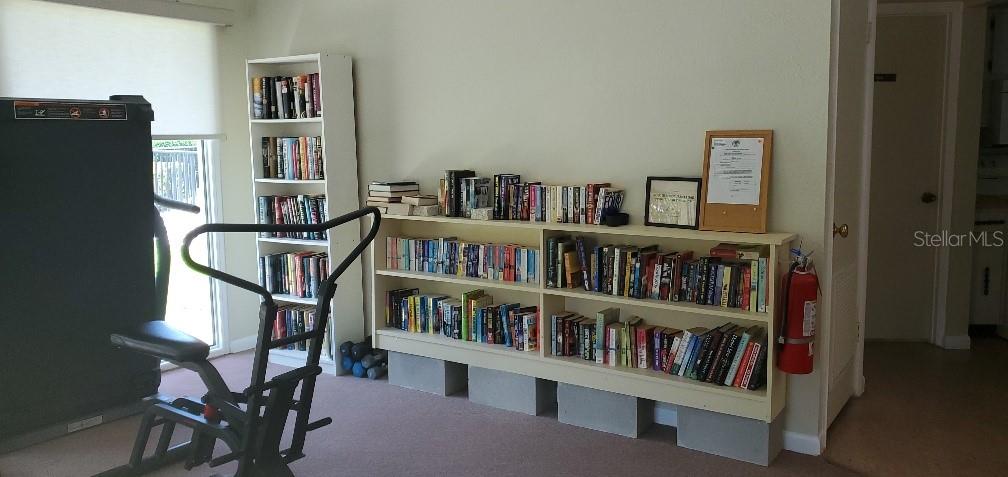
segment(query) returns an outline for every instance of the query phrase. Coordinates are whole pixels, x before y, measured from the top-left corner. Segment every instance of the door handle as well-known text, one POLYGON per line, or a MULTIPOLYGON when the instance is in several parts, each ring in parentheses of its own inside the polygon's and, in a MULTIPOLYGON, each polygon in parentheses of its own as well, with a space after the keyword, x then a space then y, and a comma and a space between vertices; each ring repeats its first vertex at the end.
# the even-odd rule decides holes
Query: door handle
POLYGON ((846 238, 849 233, 849 228, 847 224, 843 224, 838 227, 834 222, 833 227, 833 237, 838 235, 842 238, 846 238))
POLYGON ((921 202, 924 203, 930 203, 934 202, 937 198, 937 197, 934 193, 928 192, 924 192, 921 196, 921 202))

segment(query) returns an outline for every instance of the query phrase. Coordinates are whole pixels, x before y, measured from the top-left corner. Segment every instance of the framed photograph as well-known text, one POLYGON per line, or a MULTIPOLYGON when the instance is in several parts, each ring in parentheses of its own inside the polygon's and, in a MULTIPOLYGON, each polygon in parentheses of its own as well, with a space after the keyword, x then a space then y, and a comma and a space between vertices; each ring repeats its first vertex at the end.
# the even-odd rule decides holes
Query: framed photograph
POLYGON ((758 233, 766 232, 773 134, 773 130, 729 130, 725 131, 708 131, 706 135, 703 170, 703 187, 701 205, 701 230, 758 233))
POLYGON ((645 225, 692 229, 697 229, 699 225, 700 215, 701 178, 667 177, 654 177, 648 176, 646 187, 645 225))

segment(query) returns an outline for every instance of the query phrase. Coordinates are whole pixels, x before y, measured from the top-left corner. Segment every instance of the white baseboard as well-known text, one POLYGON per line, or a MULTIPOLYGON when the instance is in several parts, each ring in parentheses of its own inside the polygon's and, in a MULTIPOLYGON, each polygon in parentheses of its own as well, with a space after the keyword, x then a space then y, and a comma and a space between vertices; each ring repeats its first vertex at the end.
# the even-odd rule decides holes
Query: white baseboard
POLYGON ((954 350, 969 350, 971 347, 971 338, 967 335, 959 335, 957 336, 945 336, 943 342, 943 348, 954 350))
POLYGON ((256 346, 257 340, 257 335, 252 335, 233 340, 229 344, 229 353, 236 353, 247 350, 252 349, 256 346))
POLYGON ((673 427, 677 427, 678 423, 677 414, 677 408, 675 405, 656 401, 654 411, 654 423, 673 427))
POLYGON ((810 455, 820 455, 821 451, 820 438, 815 435, 805 434, 789 431, 784 431, 783 436, 783 449, 798 453, 810 455))

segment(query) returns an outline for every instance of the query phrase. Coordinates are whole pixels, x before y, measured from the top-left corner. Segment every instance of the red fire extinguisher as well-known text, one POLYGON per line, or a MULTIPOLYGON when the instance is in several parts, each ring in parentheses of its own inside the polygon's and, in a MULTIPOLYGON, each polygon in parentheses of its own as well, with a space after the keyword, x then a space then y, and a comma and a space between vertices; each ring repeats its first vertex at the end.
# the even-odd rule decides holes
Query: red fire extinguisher
POLYGON ((793 374, 810 374, 813 369, 813 344, 815 333, 819 282, 808 256, 799 254, 793 261, 785 278, 782 306, 783 313, 778 340, 779 348, 777 364, 782 371, 793 374))

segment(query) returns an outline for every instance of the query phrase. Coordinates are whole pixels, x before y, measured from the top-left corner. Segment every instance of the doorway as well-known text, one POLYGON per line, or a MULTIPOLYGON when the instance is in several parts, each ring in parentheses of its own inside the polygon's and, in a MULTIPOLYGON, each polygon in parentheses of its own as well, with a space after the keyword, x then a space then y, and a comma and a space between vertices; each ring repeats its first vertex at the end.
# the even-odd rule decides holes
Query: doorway
POLYGON ((938 244, 930 240, 939 235, 942 192, 944 129, 950 125, 944 124, 948 32, 947 18, 942 15, 882 15, 877 19, 870 189, 866 323, 866 340, 931 341, 934 334, 937 308, 938 244))
MULTIPOLYGON (((1008 419, 1000 410, 1008 384, 997 378, 1003 371, 1008 342, 991 337, 965 336, 970 303, 968 270, 979 245, 961 241, 974 229, 974 206, 978 141, 981 136, 981 90, 984 82, 987 6, 945 2, 879 4, 876 26, 870 108, 866 116, 872 123, 866 134, 871 145, 866 194, 868 223, 863 323, 856 375, 865 379, 864 395, 847 403, 829 429, 826 460, 868 475, 988 475, 1008 465, 1008 457, 999 452, 1008 442, 1002 431, 1008 419)), ((827 395, 831 417, 834 402, 844 401, 831 383, 827 395)), ((835 194, 844 198, 849 190, 836 189, 835 194)), ((835 353, 831 353, 829 365, 833 372, 835 353)))
MULTIPOLYGON (((182 263, 180 251, 184 236, 195 227, 213 221, 217 205, 211 179, 212 149, 209 140, 171 139, 153 141, 153 176, 155 193, 166 198, 198 206, 201 212, 195 214, 171 209, 160 210, 168 235, 172 257, 165 321, 173 327, 205 342, 214 350, 221 349, 223 341, 220 299, 221 295, 214 280, 191 270, 182 263)), ((214 264, 218 258, 217 248, 211 234, 204 234, 195 238, 190 247, 191 255, 196 262, 214 264)))

